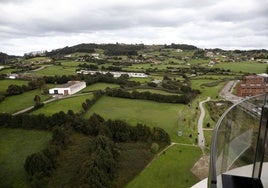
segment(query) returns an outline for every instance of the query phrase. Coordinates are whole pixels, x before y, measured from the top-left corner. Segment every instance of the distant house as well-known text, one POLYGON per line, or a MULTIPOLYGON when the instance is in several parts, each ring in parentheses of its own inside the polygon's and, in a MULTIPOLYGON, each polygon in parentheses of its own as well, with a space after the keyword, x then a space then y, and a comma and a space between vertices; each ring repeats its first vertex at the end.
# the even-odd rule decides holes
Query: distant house
POLYGON ((14 73, 9 73, 11 74, 7 74, 7 77, 10 79, 14 79, 18 78, 19 75, 14 73))
POLYGON ((91 56, 96 59, 99 59, 99 54, 97 53, 92 53, 91 56))
POLYGON ((210 51, 209 51, 207 52, 206 53, 206 57, 213 57, 214 55, 214 53, 210 51))
POLYGON ((50 89, 49 90, 49 94, 56 95, 70 95, 76 93, 81 90, 85 88, 86 87, 86 83, 85 82, 77 81, 69 81, 69 82, 60 86, 50 89))
POLYGON ((69 58, 73 56, 70 54, 68 54, 63 56, 66 58, 69 58))
POLYGON ((215 62, 214 61, 210 61, 208 65, 209 67, 213 67, 215 64, 215 62))

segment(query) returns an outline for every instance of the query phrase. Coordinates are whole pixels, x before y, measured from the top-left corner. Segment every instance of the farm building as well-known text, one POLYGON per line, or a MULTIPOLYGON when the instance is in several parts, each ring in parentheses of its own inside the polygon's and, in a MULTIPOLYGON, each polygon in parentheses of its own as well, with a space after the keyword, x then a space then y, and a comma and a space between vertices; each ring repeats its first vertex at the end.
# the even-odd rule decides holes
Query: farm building
MULTIPOLYGON (((125 75, 124 74, 129 76, 130 77, 144 78, 148 77, 148 75, 144 73, 128 72, 118 72, 110 71, 109 74, 110 72, 113 76, 114 77, 120 77, 121 75, 125 75)), ((91 71, 85 70, 81 70, 76 72, 79 74, 87 74, 94 75, 96 73, 106 74, 109 72, 105 71, 91 71)))
POLYGON ((85 82, 77 81, 70 81, 67 83, 62 85, 55 88, 49 89, 49 94, 64 95, 70 95, 75 93, 81 90, 86 87, 86 83, 85 82))

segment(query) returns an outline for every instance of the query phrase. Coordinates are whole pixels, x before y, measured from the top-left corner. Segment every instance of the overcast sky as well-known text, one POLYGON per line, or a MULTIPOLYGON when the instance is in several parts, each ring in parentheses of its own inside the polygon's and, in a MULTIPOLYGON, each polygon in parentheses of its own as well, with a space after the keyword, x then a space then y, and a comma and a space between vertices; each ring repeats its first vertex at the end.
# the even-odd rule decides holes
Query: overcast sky
POLYGON ((0 51, 10 54, 22 55, 27 52, 42 50, 49 50, 82 43, 133 43, 156 44, 184 43, 195 45, 201 48, 245 49, 268 49, 268 0, 0 0, 0 51))

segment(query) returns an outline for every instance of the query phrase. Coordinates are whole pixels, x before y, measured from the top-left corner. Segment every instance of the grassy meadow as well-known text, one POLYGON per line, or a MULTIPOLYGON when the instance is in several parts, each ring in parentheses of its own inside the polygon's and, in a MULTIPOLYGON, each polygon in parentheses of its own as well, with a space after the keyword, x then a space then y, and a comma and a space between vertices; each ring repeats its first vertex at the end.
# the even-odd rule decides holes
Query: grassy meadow
POLYGON ((183 188, 190 187, 199 181, 190 171, 193 165, 201 156, 201 151, 198 147, 190 146, 174 145, 169 149, 160 155, 161 156, 156 157, 154 161, 146 168, 133 180, 127 185, 127 188, 153 187, 155 188, 172 187, 176 187, 183 188))
POLYGON ((13 113, 26 108, 34 105, 35 104, 34 99, 35 95, 39 95, 41 99, 42 102, 50 97, 46 95, 42 95, 40 90, 38 89, 30 91, 21 94, 19 95, 15 95, 4 98, 6 99, 0 103, 0 112, 13 113))
POLYGON ((22 80, 0 80, 0 94, 4 94, 6 91, 9 85, 13 84, 14 85, 21 85, 19 86, 23 85, 27 85, 28 83, 28 81, 22 80))
POLYGON ((74 113, 77 113, 81 111, 82 109, 82 103, 85 102, 86 99, 92 99, 93 94, 89 94, 87 95, 86 95, 74 97, 58 100, 47 104, 45 104, 45 106, 39 109, 32 112, 31 114, 40 114, 42 113, 46 115, 52 115, 55 113, 62 111, 66 113, 69 111, 67 110, 73 110, 74 113))
POLYGON ((33 73, 39 75, 44 76, 52 76, 56 75, 60 76, 65 75, 75 75, 76 73, 76 67, 66 66, 49 66, 41 70, 37 71, 36 71, 33 73))
POLYGON ((215 99, 219 97, 219 93, 222 88, 225 84, 225 82, 220 82, 216 83, 217 81, 218 80, 202 79, 197 79, 195 80, 191 80, 191 87, 194 89, 198 89, 202 92, 201 93, 198 97, 198 98, 205 99, 209 96, 213 99, 215 99), (206 83, 211 83, 214 85, 210 87, 204 85, 204 84, 208 84, 206 83), (215 84, 215 85, 213 84, 214 82, 215 84))
POLYGON ((220 63, 215 65, 215 68, 222 68, 227 70, 228 69, 229 69, 234 72, 241 72, 239 71, 246 73, 264 73, 266 69, 267 65, 267 64, 252 62, 236 62, 234 63, 220 63))
POLYGON ((104 90, 108 87, 111 88, 119 88, 120 86, 116 84, 102 83, 97 83, 90 85, 85 88, 78 93, 80 93, 93 91, 100 90, 104 90))
POLYGON ((132 125, 139 123, 145 124, 151 127, 160 127, 167 131, 171 137, 172 141, 176 142, 194 144, 195 142, 195 135, 197 138, 197 133, 193 135, 193 130, 196 130, 196 124, 198 116, 197 110, 191 110, 195 107, 190 107, 186 105, 180 104, 159 103, 151 101, 145 100, 139 100, 125 99, 105 96, 98 100, 96 104, 85 114, 85 118, 88 118, 94 113, 100 114, 102 116, 106 119, 119 119, 124 120, 132 125), (177 136, 178 126, 178 121, 180 121, 184 135, 180 137, 177 136), (178 115, 180 111, 182 118, 178 119, 178 115), (192 133, 192 138, 188 137, 192 133))
POLYGON ((142 92, 149 92, 158 94, 167 95, 178 95, 178 93, 171 93, 163 90, 157 89, 135 89, 135 91, 142 92))
POLYGON ((0 183, 0 187, 28 187, 27 184, 26 173, 23 168, 26 158, 31 154, 40 151, 46 147, 48 143, 51 138, 51 132, 29 130, 13 129, 0 128, 0 183))

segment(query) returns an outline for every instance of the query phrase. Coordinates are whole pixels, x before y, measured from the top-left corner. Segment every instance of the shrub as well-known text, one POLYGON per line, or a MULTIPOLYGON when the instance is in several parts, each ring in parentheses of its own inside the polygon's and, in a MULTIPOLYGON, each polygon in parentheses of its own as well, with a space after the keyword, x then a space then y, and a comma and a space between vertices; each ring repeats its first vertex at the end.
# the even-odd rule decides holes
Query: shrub
POLYGON ((156 143, 152 143, 151 148, 151 152, 155 154, 159 151, 159 145, 156 143))

